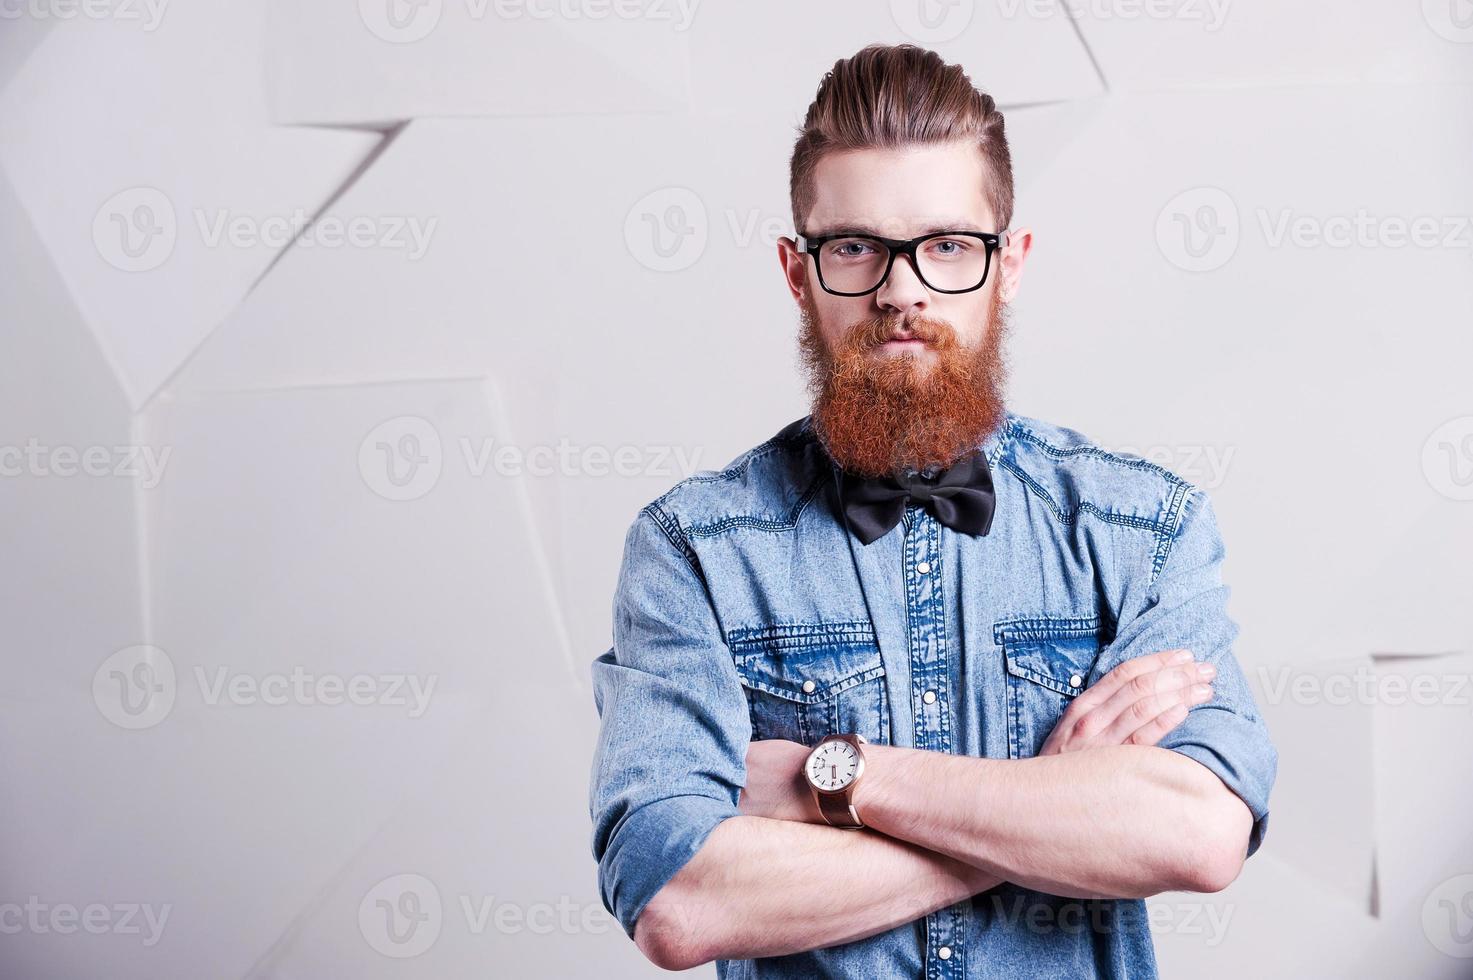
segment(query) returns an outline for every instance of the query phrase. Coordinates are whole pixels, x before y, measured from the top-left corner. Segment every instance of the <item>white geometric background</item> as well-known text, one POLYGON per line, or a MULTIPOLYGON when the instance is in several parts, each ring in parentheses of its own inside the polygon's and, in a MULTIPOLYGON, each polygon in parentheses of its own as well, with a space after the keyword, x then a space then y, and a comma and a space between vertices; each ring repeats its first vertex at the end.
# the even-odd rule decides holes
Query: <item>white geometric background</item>
POLYGON ((590 843, 587 770, 597 727, 587 668, 609 642, 612 591, 624 533, 639 507, 696 468, 716 468, 808 410, 793 344, 797 316, 774 261, 776 236, 791 234, 786 157, 823 71, 870 41, 916 41, 959 63, 1006 108, 1018 190, 1016 221, 1037 241, 1015 315, 1013 406, 1166 464, 1213 493, 1225 535, 1238 647, 1282 756, 1266 844, 1227 892, 1152 899, 1164 976, 1473 977, 1473 226, 1473 5, 1467 0, 808 0, 802 4, 721 0, 4 0, 0 17, 0 645, 0 975, 30 978, 656 976, 599 902, 590 843))

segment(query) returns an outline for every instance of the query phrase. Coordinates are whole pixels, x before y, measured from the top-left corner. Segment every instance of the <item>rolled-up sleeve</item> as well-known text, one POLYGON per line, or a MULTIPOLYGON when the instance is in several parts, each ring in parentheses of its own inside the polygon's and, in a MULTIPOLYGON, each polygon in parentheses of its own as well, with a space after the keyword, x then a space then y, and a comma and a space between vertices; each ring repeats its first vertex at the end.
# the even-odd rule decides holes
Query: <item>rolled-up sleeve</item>
POLYGON ((1197 662, 1211 662, 1217 667, 1211 700, 1191 708, 1185 720, 1158 742, 1159 746, 1189 756, 1216 774, 1247 806, 1254 819, 1246 854, 1251 856, 1261 844, 1267 828, 1270 793, 1276 774, 1278 756, 1232 647, 1239 631, 1225 609, 1229 588, 1222 583, 1221 568, 1225 552, 1211 503, 1205 492, 1193 488, 1183 504, 1175 533, 1162 538, 1156 551, 1148 586, 1132 604, 1129 616, 1122 615, 1115 636, 1092 673, 1099 677, 1126 659, 1170 649, 1187 648, 1194 652, 1197 662))
POLYGON ((593 691, 601 725, 589 780, 592 846, 603 904, 633 939, 636 920, 650 899, 690 860, 721 821, 737 814, 751 732, 746 698, 731 655, 724 642, 701 568, 674 519, 654 503, 640 512, 627 533, 613 607, 613 646, 592 662, 593 691))

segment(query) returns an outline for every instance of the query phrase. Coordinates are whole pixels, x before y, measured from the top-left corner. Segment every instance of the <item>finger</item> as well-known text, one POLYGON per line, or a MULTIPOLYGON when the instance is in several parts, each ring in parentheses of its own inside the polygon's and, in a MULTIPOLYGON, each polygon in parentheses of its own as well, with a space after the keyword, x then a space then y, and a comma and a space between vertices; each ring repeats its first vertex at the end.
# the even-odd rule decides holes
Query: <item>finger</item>
POLYGON ((1209 684, 1194 684, 1187 688, 1163 694, 1158 699, 1139 701, 1123 714, 1101 739, 1102 744, 1153 744, 1183 720, 1191 707, 1209 701, 1214 694, 1209 684))
POLYGON ((1147 724, 1133 733, 1126 739, 1124 744, 1145 745, 1155 745, 1169 732, 1178 726, 1187 717, 1189 710, 1187 705, 1179 702, 1173 705, 1147 724))
POLYGON ((1185 649, 1174 649, 1129 659, 1116 666, 1097 682, 1076 698, 1074 704, 1080 706, 1079 711, 1088 711, 1110 699, 1119 689, 1142 675, 1165 668, 1190 663, 1193 657, 1192 651, 1185 649))
POLYGON ((1092 717, 1086 722, 1076 721, 1075 725, 1086 734, 1093 733, 1101 744, 1119 745, 1123 738, 1180 699, 1180 692, 1196 683, 1209 680, 1215 675, 1215 667, 1203 664, 1164 667, 1154 671, 1140 673, 1124 683, 1103 703, 1093 708, 1092 717))

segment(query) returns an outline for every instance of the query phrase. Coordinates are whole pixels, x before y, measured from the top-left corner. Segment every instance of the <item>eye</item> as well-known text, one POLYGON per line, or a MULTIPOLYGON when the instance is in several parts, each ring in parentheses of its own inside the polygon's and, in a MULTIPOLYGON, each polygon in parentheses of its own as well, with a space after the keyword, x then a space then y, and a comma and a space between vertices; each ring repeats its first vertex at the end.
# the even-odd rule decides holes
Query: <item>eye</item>
POLYGON ((854 239, 847 239, 835 243, 831 248, 831 253, 839 257, 848 258, 860 257, 876 250, 865 241, 854 239))
POLYGON ((928 243, 928 249, 943 257, 951 257, 963 254, 971 249, 971 243, 962 240, 952 239, 937 239, 928 243))

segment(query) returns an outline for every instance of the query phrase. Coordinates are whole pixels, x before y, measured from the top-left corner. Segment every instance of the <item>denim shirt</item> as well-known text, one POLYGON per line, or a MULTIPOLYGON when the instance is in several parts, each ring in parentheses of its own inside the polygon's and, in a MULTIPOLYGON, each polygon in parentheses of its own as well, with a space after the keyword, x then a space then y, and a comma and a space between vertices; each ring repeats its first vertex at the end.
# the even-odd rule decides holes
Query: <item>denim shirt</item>
MULTIPOLYGON (((1205 492, 1153 463, 1092 445, 1079 432, 1011 414, 982 444, 995 481, 996 509, 989 535, 973 536, 946 528, 921 506, 908 504, 902 523, 867 547, 848 535, 836 506, 833 465, 804 416, 719 470, 695 473, 643 508, 628 529, 613 607, 613 645, 591 663, 600 728, 590 778, 592 841, 602 902, 630 936, 644 904, 695 854, 719 822, 737 814, 749 740, 783 738, 811 745, 831 733, 858 732, 873 742, 979 757, 1021 759, 1033 756, 1073 699, 1126 659, 1183 646, 1217 667, 1212 696, 1158 743, 1206 766, 1245 802, 1254 819, 1247 855, 1262 842, 1278 757, 1231 647, 1238 630, 1227 614, 1220 568, 1225 551, 1205 492)), ((716 962, 719 978, 875 977, 998 978, 1018 976, 1148 978, 1157 974, 1144 900, 1063 899, 1006 883, 866 939, 795 954, 716 962)))

